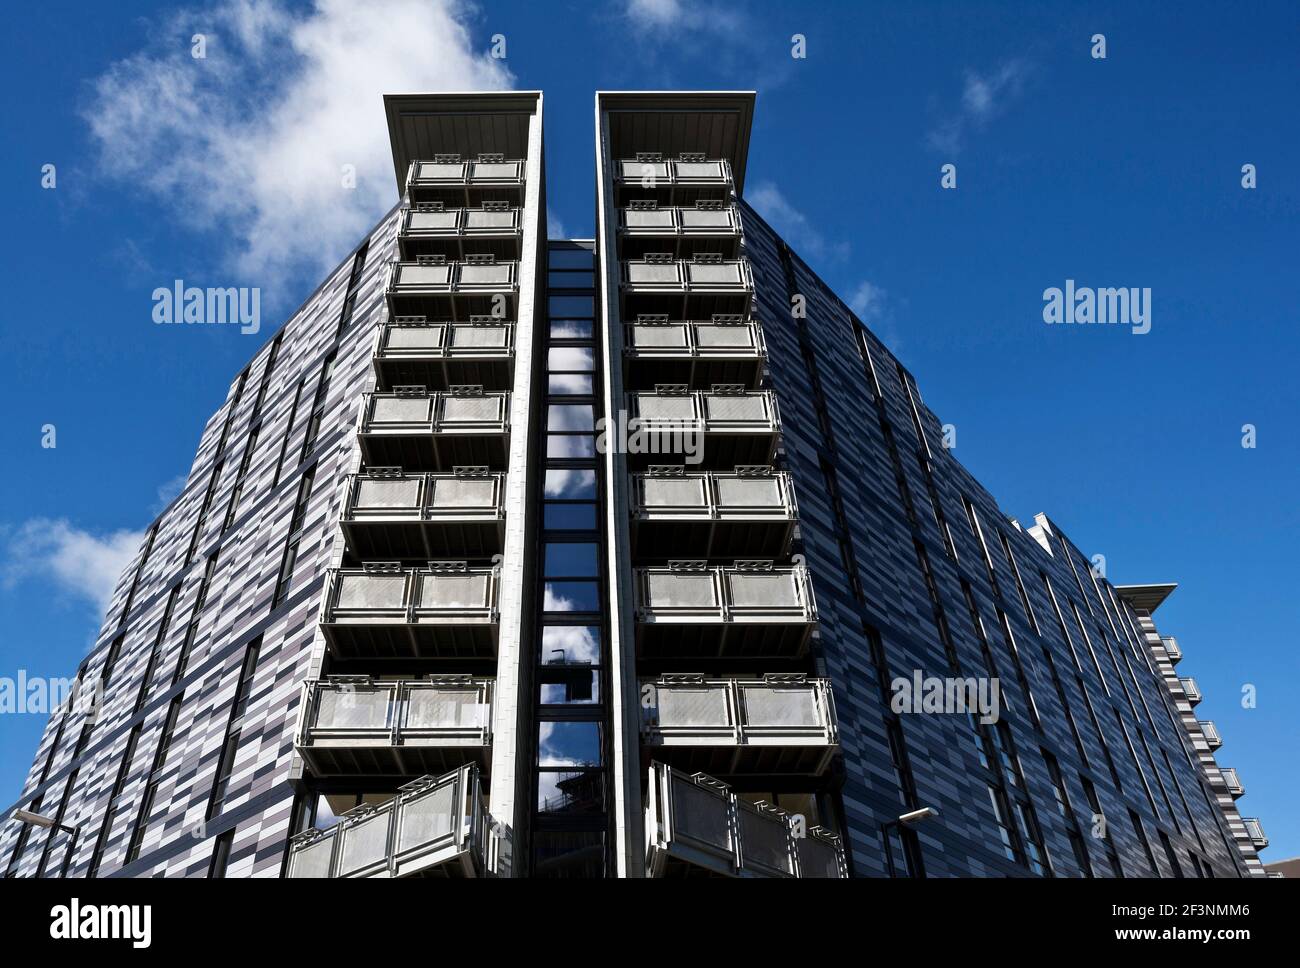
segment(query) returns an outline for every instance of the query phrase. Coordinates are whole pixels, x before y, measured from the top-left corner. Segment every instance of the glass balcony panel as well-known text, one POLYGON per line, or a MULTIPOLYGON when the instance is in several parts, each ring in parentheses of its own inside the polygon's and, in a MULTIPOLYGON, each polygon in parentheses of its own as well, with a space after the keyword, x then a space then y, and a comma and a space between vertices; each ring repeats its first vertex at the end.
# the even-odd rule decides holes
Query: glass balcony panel
POLYGON ((764 686, 747 686, 742 688, 741 694, 746 726, 821 726, 822 722, 814 691, 808 685, 795 688, 780 688, 764 686))
POLYGON ((739 608, 761 608, 776 609, 797 608, 802 606, 796 581, 797 572, 735 572, 723 572, 728 577, 732 603, 739 608))
POLYGON ((331 874, 331 864, 335 839, 335 835, 331 834, 321 838, 302 848, 296 850, 292 853, 288 878, 328 878, 331 874))
POLYGON ((673 817, 678 834, 703 843, 725 853, 729 853, 733 850, 728 798, 691 782, 673 777, 671 788, 672 793, 673 817))
POLYGON ((480 691, 476 688, 455 689, 440 685, 436 686, 411 683, 408 694, 405 726, 412 728, 457 728, 461 727, 482 728, 487 725, 487 706, 480 701, 480 691))
POLYGON ((386 347, 394 349, 417 349, 436 350, 444 345, 446 327, 439 325, 393 325, 386 330, 386 347))
POLYGON ((436 509, 467 508, 494 508, 497 502, 496 498, 497 480, 492 478, 452 478, 430 478, 430 507, 436 509))
POLYGON ((508 328, 503 326, 457 326, 453 328, 451 344, 452 348, 505 348, 508 344, 508 328))
POLYGON ((513 229, 516 223, 517 211, 513 210, 501 211, 490 211, 471 209, 466 212, 466 228, 471 229, 513 229))
POLYGON ((383 730, 388 726, 391 691, 384 689, 378 690, 358 686, 350 688, 323 688, 318 691, 313 729, 368 729, 383 730))
POLYGON ((724 177, 724 169, 722 163, 718 161, 690 162, 676 161, 675 166, 675 172, 678 179, 720 179, 724 177))
POLYGON ((440 264, 427 265, 407 263, 403 263, 398 266, 396 281, 397 285, 413 286, 424 285, 444 286, 450 283, 452 266, 448 264, 440 264))
POLYGON ((664 608, 716 609, 721 605, 713 572, 688 573, 654 570, 646 573, 645 590, 645 608, 664 608))
POLYGON ((643 481, 642 500, 643 505, 649 507, 694 508, 704 508, 708 506, 705 490, 706 478, 645 477, 643 481))
POLYGON ((404 575, 341 574, 339 578, 339 592, 336 606, 341 609, 393 609, 403 607, 406 579, 404 575))
POLYGON ((378 813, 361 822, 347 825, 342 832, 342 846, 339 873, 344 876, 377 865, 387 865, 391 812, 386 810, 378 813))
POLYGON ((413 210, 409 212, 407 226, 410 230, 433 231, 454 231, 458 225, 459 210, 452 209, 444 211, 425 211, 413 210))
POLYGON ((489 600, 489 576, 485 574, 435 573, 422 576, 420 585, 419 604, 420 608, 435 609, 482 608, 491 604, 489 600))
POLYGON ((483 286, 492 285, 507 286, 513 281, 513 264, 505 263, 499 263, 482 265, 470 263, 463 263, 460 267, 459 280, 462 284, 483 286))
POLYGON ((784 507, 782 491, 778 479, 774 477, 764 478, 743 478, 720 476, 717 480, 718 501, 721 507, 729 509, 751 508, 780 509, 784 507))
POLYGON ((506 161, 504 162, 475 162, 472 166, 472 177, 477 180, 506 180, 520 177, 520 163, 516 161, 506 161))
POLYGON ((696 327, 697 343, 702 349, 725 348, 756 348, 755 333, 753 327, 745 325, 724 325, 702 324, 696 327))
POLYGON ((666 179, 668 175, 668 162, 644 162, 633 160, 625 160, 620 162, 620 172, 624 180, 647 181, 659 179, 666 179))
POLYGON ((666 688, 661 686, 657 688, 658 719, 661 726, 727 726, 731 722, 726 690, 719 688, 673 686, 666 688))
POLYGON ((681 277, 680 263, 659 263, 625 262, 628 283, 636 285, 663 285, 680 283, 681 277))
POLYGON ((673 209, 649 210, 628 209, 623 211, 624 223, 628 228, 661 228, 670 230, 674 228, 673 209))
POLYGON ((728 209, 716 210, 683 208, 679 210, 682 227, 686 229, 716 228, 721 229, 732 229, 734 225, 732 211, 728 209))
POLYGON ((694 285, 715 285, 738 286, 744 282, 744 275, 740 264, 735 262, 727 262, 715 264, 709 263, 692 263, 685 263, 690 282, 694 285))
POLYGON ((801 878, 822 878, 837 879, 841 877, 838 854, 835 847, 829 842, 813 836, 808 836, 796 840, 801 878))
POLYGON ((384 479, 376 479, 366 478, 358 483, 354 507, 358 510, 385 509, 411 509, 419 507, 420 478, 384 479))
POLYGON ((426 845, 455 833, 460 817, 458 795, 460 791, 458 784, 443 784, 403 802, 398 814, 397 829, 397 852, 402 852, 426 845))
POLYGON ((440 162, 418 162, 416 177, 420 179, 456 179, 463 178, 465 173, 465 165, 461 162, 444 163, 440 162))
POLYGON ((443 398, 443 408, 442 417, 444 422, 449 423, 463 422, 468 423, 496 422, 500 420, 503 408, 503 399, 499 396, 483 395, 485 396, 447 396, 443 398))
POLYGON ((766 398, 762 393, 750 394, 705 394, 704 399, 707 418, 716 421, 741 422, 766 422, 770 419, 766 409, 766 398))
POLYGON ((631 329, 633 347, 639 349, 664 348, 687 348, 686 327, 667 325, 633 325, 631 329))
POLYGON ((636 416, 644 420, 684 422, 695 420, 695 399, 688 395, 636 394, 636 416))
POLYGON ((433 399, 428 397, 403 397, 377 396, 373 398, 372 423, 423 423, 429 421, 433 399))

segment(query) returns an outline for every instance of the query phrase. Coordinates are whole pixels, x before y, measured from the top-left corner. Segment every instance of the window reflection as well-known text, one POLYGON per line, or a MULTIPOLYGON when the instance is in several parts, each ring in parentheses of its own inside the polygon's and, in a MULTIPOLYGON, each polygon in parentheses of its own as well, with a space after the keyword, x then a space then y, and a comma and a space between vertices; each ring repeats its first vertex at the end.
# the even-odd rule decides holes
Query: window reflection
POLYGON ((545 472, 545 496, 549 498, 560 498, 575 499, 596 497, 596 479, 594 470, 572 469, 558 469, 545 472))
POLYGON ((599 766, 601 762, 600 724, 595 722, 581 721, 544 721, 539 724, 538 757, 538 767, 584 767, 599 766))

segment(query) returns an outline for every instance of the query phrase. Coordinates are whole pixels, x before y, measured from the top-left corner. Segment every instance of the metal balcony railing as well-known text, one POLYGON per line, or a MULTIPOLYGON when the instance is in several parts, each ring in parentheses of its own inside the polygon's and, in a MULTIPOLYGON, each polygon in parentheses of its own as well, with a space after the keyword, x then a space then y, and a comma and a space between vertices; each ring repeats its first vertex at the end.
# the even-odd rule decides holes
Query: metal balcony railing
POLYGON ((755 805, 732 794, 727 786, 703 774, 689 775, 662 763, 651 763, 647 791, 646 828, 647 840, 646 870, 649 877, 687 876, 698 871, 731 877, 762 877, 843 878, 847 876, 842 845, 838 837, 821 827, 813 827, 800 837, 801 827, 790 814, 764 804, 755 805))
POLYGON ((1244 786, 1234 768, 1221 768, 1220 772, 1227 790, 1234 799, 1244 796, 1245 792, 1244 786))
POLYGON ((779 558, 788 553, 797 514, 794 487, 788 474, 764 466, 729 472, 697 472, 674 466, 631 476, 630 511, 634 556, 664 559, 687 549, 703 558, 779 558))
POLYGON ((1181 650, 1175 638, 1171 636, 1161 638, 1162 644, 1172 664, 1177 664, 1182 658, 1181 650))
POLYGON ((1186 696, 1188 702, 1194 707, 1201 702, 1203 697, 1194 679, 1190 677, 1180 677, 1179 681, 1186 696))
POLYGON ((420 255, 442 255, 449 259, 463 259, 468 255, 491 255, 500 260, 518 260, 522 254, 522 211, 504 203, 477 208, 448 208, 435 202, 431 205, 414 205, 403 212, 398 238, 400 255, 404 261, 412 261, 420 255))
POLYGON ((367 676, 335 676, 303 682, 299 721, 294 748, 316 776, 414 776, 447 770, 471 761, 487 765, 492 733, 493 680, 456 675, 413 680, 377 680, 367 676))
POLYGON ((666 317, 647 317, 624 325, 624 354, 629 388, 648 390, 659 384, 684 384, 695 390, 707 389, 715 384, 737 384, 751 390, 757 387, 767 355, 761 327, 752 317, 720 315, 710 320, 670 320, 666 317))
POLYGON ((653 200, 665 205, 693 205, 700 200, 728 201, 732 196, 734 187, 730 163, 726 160, 702 158, 697 153, 674 159, 666 159, 656 154, 644 153, 637 157, 615 160, 612 165, 615 203, 621 206, 633 201, 653 200))
POLYGON ((827 769, 839 743, 830 681, 793 674, 750 679, 712 679, 691 675, 668 675, 642 681, 642 742, 659 759, 681 769, 702 771, 717 776, 744 774, 804 776, 819 775, 827 769))
POLYGON ((634 569, 638 648, 643 658, 796 658, 803 655, 817 621, 817 611, 807 570, 801 565, 777 567, 770 562, 754 562, 736 566, 708 565, 702 562, 676 562, 666 567, 643 567, 634 569))
POLYGON ((1264 850, 1269 844, 1269 840, 1263 830, 1260 820, 1256 818, 1243 818, 1243 822, 1248 836, 1252 842, 1256 850, 1264 850))
POLYGON ((1198 724, 1205 738, 1207 745, 1211 751, 1216 750, 1222 746, 1222 740, 1215 724, 1213 721, 1199 721, 1198 724))
POLYGON ((424 776, 402 786, 395 797, 378 805, 364 804, 342 815, 334 826, 322 831, 313 827, 291 838, 285 876, 289 878, 415 877, 420 876, 468 877, 494 876, 497 831, 485 809, 478 767, 472 763, 440 776, 424 776))
POLYGON ((368 472, 350 476, 341 516, 341 526, 349 550, 360 559, 377 560, 450 557, 485 558, 503 550, 505 514, 504 499, 505 475, 478 468, 459 468, 454 473, 420 474, 374 468, 368 472))
POLYGON ((473 318, 467 322, 431 321, 421 317, 401 317, 385 323, 376 334, 372 360, 377 390, 390 393, 395 386, 423 386, 430 390, 444 390, 456 385, 478 385, 487 390, 505 391, 513 388, 515 322, 488 317, 473 318))
POLYGON ((468 567, 462 562, 440 562, 429 568, 405 568, 395 565, 374 565, 361 568, 340 568, 327 571, 320 625, 331 653, 340 659, 395 660, 438 658, 473 659, 495 657, 499 629, 497 569, 468 567))
POLYGON ((663 256, 648 255, 643 258, 621 262, 622 276, 621 288, 623 319, 632 320, 643 314, 667 314, 670 318, 690 320, 711 317, 714 313, 748 315, 752 307, 753 281, 749 263, 743 259, 708 259, 698 256, 693 260, 674 259, 670 254, 663 256))
POLYGON ((514 319, 517 313, 518 262, 469 257, 467 261, 448 261, 433 257, 420 257, 414 262, 389 262, 385 290, 390 316, 415 315, 466 321, 472 316, 491 316, 501 319, 514 319))
POLYGON ((710 391, 687 391, 682 385, 660 386, 656 392, 634 392, 626 395, 629 433, 625 448, 631 468, 638 470, 654 465, 683 464, 694 470, 735 468, 744 465, 770 465, 774 460, 781 425, 776 398, 772 390, 748 391, 720 387, 710 391))
POLYGON ((449 471, 458 466, 482 466, 499 470, 505 468, 508 457, 510 393, 484 392, 478 387, 458 387, 446 392, 427 392, 422 389, 402 388, 395 392, 363 394, 358 424, 358 437, 367 466, 402 467, 411 470, 449 471))
POLYGON ((631 207, 619 209, 619 254, 622 259, 641 259, 649 252, 668 252, 678 258, 688 258, 699 252, 720 253, 725 258, 736 258, 740 253, 742 233, 739 212, 734 206, 720 202, 702 202, 695 207, 675 206, 658 207, 656 203, 634 203, 631 207))
POLYGON ((516 206, 523 204, 525 183, 525 161, 484 156, 474 160, 462 159, 457 156, 440 156, 435 159, 413 161, 408 171, 406 187, 407 198, 413 204, 440 202, 449 206, 470 207, 488 201, 504 201, 516 206))

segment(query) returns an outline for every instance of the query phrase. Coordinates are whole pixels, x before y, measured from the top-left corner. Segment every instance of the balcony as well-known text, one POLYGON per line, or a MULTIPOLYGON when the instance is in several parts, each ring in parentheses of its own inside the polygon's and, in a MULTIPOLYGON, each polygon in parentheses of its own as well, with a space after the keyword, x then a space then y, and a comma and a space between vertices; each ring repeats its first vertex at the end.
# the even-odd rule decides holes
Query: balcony
POLYGON ((522 256, 522 210, 504 203, 490 203, 478 208, 447 208, 439 203, 415 205, 404 211, 398 235, 399 253, 402 261, 411 262, 418 257, 434 255, 461 261, 472 255, 490 255, 501 261, 519 260, 522 256))
POLYGON ((1225 786, 1228 792, 1234 800, 1244 796, 1245 790, 1236 770, 1232 768, 1221 768, 1220 773, 1225 786))
POLYGON ((775 566, 766 561, 734 566, 712 566, 699 562, 678 562, 666 567, 634 568, 638 652, 643 659, 684 659, 797 658, 803 655, 818 620, 809 574, 803 566, 775 566))
POLYGON ((487 558, 503 549, 505 516, 504 499, 505 475, 474 468, 460 468, 455 473, 417 474, 398 471, 382 472, 378 469, 350 477, 340 520, 348 549, 359 558, 369 560, 424 559, 448 557, 487 558))
POLYGON ((332 656, 343 660, 482 659, 495 657, 499 628, 497 574, 495 568, 473 568, 453 561, 428 568, 405 568, 392 564, 332 569, 327 574, 320 625, 332 656))
POLYGON ((1222 745, 1222 740, 1213 721, 1199 721, 1198 724, 1204 736, 1209 749, 1212 751, 1219 749, 1222 745))
POLYGON ((775 395, 770 391, 746 391, 733 387, 717 387, 710 391, 687 391, 682 385, 661 386, 654 392, 636 392, 626 395, 628 440, 619 442, 633 470, 644 470, 651 466, 684 464, 693 470, 730 470, 743 465, 772 465, 779 439, 780 421, 775 395))
POLYGON ((473 762, 484 768, 489 763, 492 729, 493 680, 456 675, 407 680, 376 680, 366 676, 336 676, 303 682, 295 749, 316 777, 410 777, 442 772, 473 762))
POLYGON ((1261 851, 1268 847, 1269 840, 1262 828, 1260 821, 1256 818, 1243 818, 1243 823, 1246 829, 1247 835, 1257 851, 1261 851))
POLYGON ((513 389, 515 322, 485 316, 471 318, 468 322, 430 321, 423 317, 400 317, 384 324, 377 334, 372 361, 378 391, 389 392, 398 386, 422 386, 430 390, 444 390, 456 385, 478 385, 487 390, 504 391, 513 389))
POLYGON ((1182 658, 1181 650, 1175 638, 1171 636, 1161 638, 1162 644, 1172 664, 1176 665, 1182 658))
POLYGON ((412 204, 440 203, 448 207, 470 207, 487 202, 504 202, 518 208, 524 203, 525 165, 524 160, 508 160, 499 155, 481 155, 477 160, 464 160, 454 155, 440 155, 431 160, 414 160, 408 170, 406 199, 412 204))
POLYGON ((733 795, 725 785, 703 774, 689 775, 661 763, 650 764, 646 816, 647 850, 646 863, 647 877, 685 877, 842 878, 847 876, 840 838, 816 826, 800 838, 793 816, 764 804, 752 804, 733 795))
POLYGON ((723 777, 745 775, 804 777, 821 775, 828 767, 839 743, 830 681, 796 674, 749 679, 711 679, 690 675, 673 675, 642 681, 642 743, 654 757, 679 769, 723 777))
POLYGON ((761 326, 755 320, 738 315, 729 316, 719 315, 710 320, 670 320, 666 317, 645 317, 625 325, 624 351, 628 387, 635 389, 648 389, 660 384, 682 384, 693 390, 707 389, 716 384, 736 384, 748 389, 757 389, 767 357, 761 326))
POLYGON ((634 202, 630 206, 619 210, 619 253, 621 259, 642 259, 649 253, 667 252, 680 259, 690 258, 699 253, 719 253, 725 258, 734 259, 739 257, 741 249, 741 220, 737 209, 728 203, 701 201, 694 207, 669 206, 660 208, 655 202, 634 202))
POLYGON ((1194 707, 1202 701, 1202 695, 1194 679, 1189 677, 1180 677, 1179 681, 1189 704, 1194 707))
POLYGON ((671 253, 660 253, 622 262, 621 301, 623 319, 632 320, 643 314, 666 314, 668 318, 685 320, 707 318, 715 314, 748 315, 752 307, 753 281, 748 262, 742 259, 707 259, 701 255, 690 261, 672 258, 671 253))
POLYGON ((403 786, 394 798, 378 805, 364 804, 342 815, 336 825, 324 831, 311 827, 290 840, 286 878, 482 877, 491 875, 494 867, 494 836, 490 819, 485 810, 478 768, 471 764, 438 777, 424 776, 403 786))
POLYGON ((638 157, 617 160, 612 164, 615 204, 621 207, 636 201, 655 201, 661 205, 692 206, 701 200, 729 201, 733 194, 733 177, 728 160, 710 159, 695 153, 667 161, 655 153, 641 153, 638 157))
POLYGON ((363 394, 357 434, 367 466, 400 467, 413 471, 452 471, 457 466, 483 466, 495 470, 504 470, 508 461, 510 393, 484 392, 478 387, 460 387, 448 392, 425 392, 421 390, 363 394))
POLYGON ((680 468, 631 476, 630 512, 633 553, 636 557, 666 559, 687 549, 703 558, 781 558, 788 553, 797 515, 793 485, 788 474, 764 466, 731 472, 686 472, 680 468))
POLYGON ((499 262, 489 257, 468 257, 466 261, 448 261, 437 256, 422 256, 413 262, 393 262, 389 264, 385 291, 390 316, 419 315, 467 322, 472 316, 489 316, 500 319, 515 319, 517 314, 518 265, 515 261, 499 262))

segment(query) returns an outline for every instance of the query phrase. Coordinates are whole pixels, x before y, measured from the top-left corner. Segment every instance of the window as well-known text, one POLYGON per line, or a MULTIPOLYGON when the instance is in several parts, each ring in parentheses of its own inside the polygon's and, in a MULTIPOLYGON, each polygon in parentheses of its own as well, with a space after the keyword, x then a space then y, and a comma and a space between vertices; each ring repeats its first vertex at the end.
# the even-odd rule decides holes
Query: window
POLYGON ((1125 876, 1117 852, 1114 847, 1108 821, 1104 814, 1095 788, 1088 778, 1081 776, 1080 780, 1092 812, 1090 828, 1094 837, 1102 841, 1113 876, 1121 878, 1125 876))
POLYGON ((106 689, 110 683, 113 673, 124 643, 125 633, 117 636, 111 643, 105 659, 101 675, 102 687, 106 689))
POLYGON ((287 453, 288 443, 296 421, 296 416, 301 398, 306 386, 306 379, 300 381, 296 390, 282 440, 281 451, 272 484, 273 489, 277 486, 284 470, 284 464, 287 453))
POLYGON ((129 772, 142 727, 138 723, 129 733, 127 743, 108 799, 102 824, 91 859, 87 876, 93 878, 98 874, 103 851, 110 835, 116 809, 116 801, 121 792, 129 772))
POLYGON ((200 622, 217 564, 217 554, 213 553, 207 560, 195 602, 173 673, 172 686, 176 685, 184 675, 197 637, 200 622))
POLYGON ((225 878, 233 845, 235 830, 231 829, 218 836, 215 840, 213 858, 210 866, 209 879, 216 879, 225 878))
POLYGON ((138 859, 156 798, 161 775, 173 738, 183 698, 179 695, 171 703, 165 718, 141 804, 126 853, 125 864, 130 864, 138 859))
POLYGON ((315 466, 305 472, 300 482, 292 513, 286 546, 272 601, 272 610, 281 606, 287 598, 297 556, 307 509, 314 480, 315 466))
POLYGON ((64 787, 54 819, 54 826, 49 830, 35 876, 40 877, 46 876, 46 870, 56 842, 62 843, 65 853, 59 877, 71 858, 71 850, 73 846, 70 840, 70 835, 58 828, 63 825, 67 807, 78 780, 79 768, 74 768, 69 775, 64 787))
POLYGON ((205 819, 210 820, 219 813, 229 789, 229 785, 234 769, 241 737, 241 719, 245 712, 252 692, 261 645, 261 636, 251 641, 246 648, 240 671, 227 728, 227 738, 219 758, 213 787, 205 819))
POLYGON ((1145 831, 1141 818, 1136 812, 1130 809, 1129 814, 1130 821, 1142 846, 1153 876, 1160 877, 1161 873, 1145 831))
POLYGON ((333 373, 335 368, 336 358, 335 354, 331 353, 325 359, 322 365, 322 371, 318 384, 311 414, 308 423, 300 458, 300 462, 306 459, 316 442, 323 420, 328 392, 333 373))

